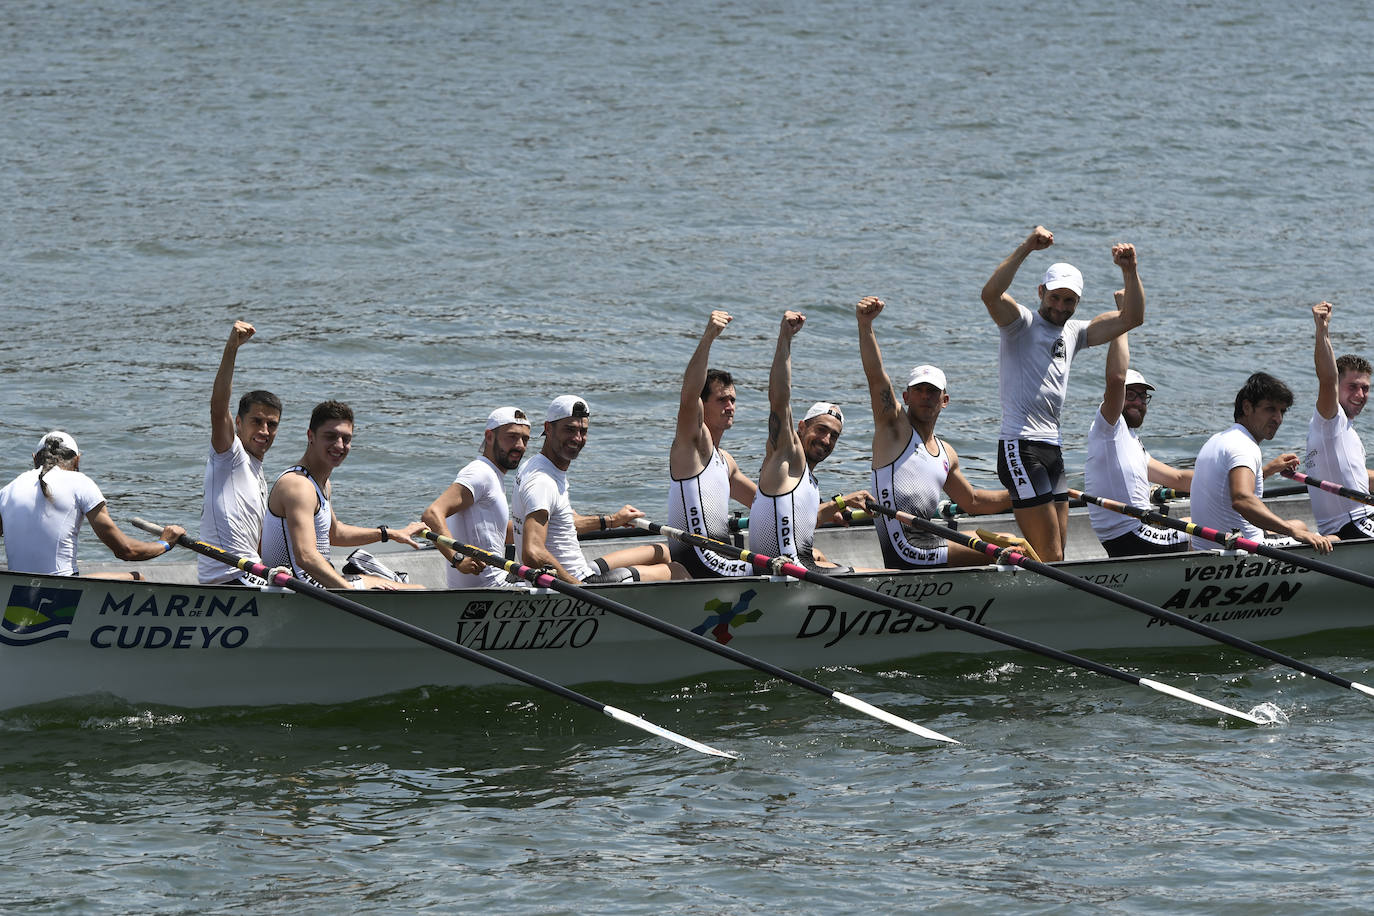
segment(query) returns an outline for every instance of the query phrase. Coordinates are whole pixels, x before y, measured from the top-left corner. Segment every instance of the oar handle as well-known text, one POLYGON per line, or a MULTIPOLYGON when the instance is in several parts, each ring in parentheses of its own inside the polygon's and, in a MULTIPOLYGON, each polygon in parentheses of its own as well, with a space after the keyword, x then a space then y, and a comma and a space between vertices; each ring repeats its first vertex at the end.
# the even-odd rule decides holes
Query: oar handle
POLYGON ((1366 492, 1359 491, 1336 483, 1312 477, 1304 473, 1292 470, 1282 470, 1282 475, 1299 483, 1305 484, 1310 487, 1319 489, 1350 500, 1368 505, 1374 505, 1374 496, 1366 492))

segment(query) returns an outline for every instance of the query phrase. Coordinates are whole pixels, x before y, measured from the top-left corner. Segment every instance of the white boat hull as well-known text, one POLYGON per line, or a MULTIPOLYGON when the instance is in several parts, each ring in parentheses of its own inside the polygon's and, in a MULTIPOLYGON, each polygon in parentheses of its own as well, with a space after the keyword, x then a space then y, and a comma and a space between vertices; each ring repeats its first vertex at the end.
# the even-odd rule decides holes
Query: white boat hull
MULTIPOLYGON (((186 707, 341 702, 428 685, 480 685, 505 681, 504 677, 302 595, 280 590, 38 576, 0 572, 0 592, 9 600, 0 639, 0 709, 88 695, 110 695, 134 702, 186 707)), ((807 582, 756 578, 602 586, 596 592, 791 670, 888 663, 931 654, 1011 651, 997 643, 807 582)), ((665 682, 738 665, 563 594, 539 590, 435 590, 423 592, 346 592, 347 597, 562 684, 610 681, 641 683, 665 682)), ((1348 655, 1374 650, 1370 589, 1264 558, 1212 551, 1165 557, 1069 561, 1064 570, 1260 643, 1335 630, 1368 628, 1342 644, 1348 655)), ((853 576, 850 581, 1061 649, 1080 652, 1204 645, 1209 640, 1024 570, 987 568, 853 576)), ((1374 541, 1340 545, 1330 561, 1355 569, 1374 572, 1374 541)), ((417 564, 437 557, 408 554, 417 564)))

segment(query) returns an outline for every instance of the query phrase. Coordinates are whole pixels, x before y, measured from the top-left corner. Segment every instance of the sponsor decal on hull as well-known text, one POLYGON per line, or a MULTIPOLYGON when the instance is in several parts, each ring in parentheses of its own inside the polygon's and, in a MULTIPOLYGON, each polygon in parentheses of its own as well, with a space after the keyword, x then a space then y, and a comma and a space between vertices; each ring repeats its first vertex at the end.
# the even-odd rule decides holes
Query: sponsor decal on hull
POLYGON ((26 646, 58 638, 68 638, 82 594, 82 589, 15 585, 11 591, 0 627, 0 643, 13 646, 26 646))

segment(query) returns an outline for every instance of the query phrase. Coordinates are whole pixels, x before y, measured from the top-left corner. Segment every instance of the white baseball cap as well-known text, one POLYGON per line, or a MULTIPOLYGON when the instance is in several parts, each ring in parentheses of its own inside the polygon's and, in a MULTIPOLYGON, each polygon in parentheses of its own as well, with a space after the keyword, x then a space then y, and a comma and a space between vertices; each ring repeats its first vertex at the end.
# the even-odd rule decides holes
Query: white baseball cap
POLYGON ((1083 280, 1081 272, 1075 267, 1067 263, 1058 262, 1051 265, 1047 270, 1042 280, 1042 284, 1047 291, 1063 288, 1071 289, 1075 294, 1081 297, 1083 289, 1083 280))
POLYGON ((1139 385, 1154 391, 1154 386, 1148 383, 1145 379, 1142 374, 1134 369, 1128 369, 1125 376, 1125 386, 1139 385))
POLYGON ((589 405, 583 398, 571 395, 564 395, 556 398, 552 401, 546 413, 545 422, 551 423, 569 417, 590 417, 589 405))
POLYGON ((79 450, 75 439, 69 434, 63 431, 57 430, 53 430, 42 437, 35 449, 33 454, 35 455, 44 448, 49 439, 55 438, 59 440, 62 447, 79 454, 79 450))
POLYGON ((838 405, 828 402, 815 402, 808 410, 803 418, 803 422, 808 421, 823 415, 829 415, 835 417, 843 428, 844 420, 843 413, 838 405))
POLYGON ((525 413, 518 408, 511 406, 497 408, 489 415, 486 425, 486 430, 492 430, 506 425, 517 424, 528 427, 531 425, 525 413))
POLYGON ((918 384, 930 384, 942 391, 947 391, 947 382, 946 377, 942 370, 932 365, 920 365, 913 368, 908 376, 907 388, 913 387, 918 384))

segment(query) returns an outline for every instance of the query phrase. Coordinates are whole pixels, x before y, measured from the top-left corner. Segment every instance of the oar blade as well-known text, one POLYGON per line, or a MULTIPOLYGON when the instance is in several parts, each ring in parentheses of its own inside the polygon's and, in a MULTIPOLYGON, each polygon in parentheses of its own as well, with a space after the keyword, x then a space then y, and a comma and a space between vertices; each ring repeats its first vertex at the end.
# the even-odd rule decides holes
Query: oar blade
POLYGON ((1269 724, 1269 721, 1215 702, 1168 684, 1141 677, 1138 684, 1164 694, 1196 704, 1243 720, 1252 724, 1261 725, 1269 724))
POLYGON ((835 690, 831 696, 842 704, 891 725, 928 739, 957 745, 961 742, 856 698, 835 690))
POLYGON ((640 717, 606 704, 602 710, 609 716, 621 722, 641 729, 657 736, 689 748, 703 754, 728 759, 738 759, 737 754, 715 748, 654 724, 640 717))
POLYGON ((1351 689, 1364 693, 1367 695, 1374 696, 1374 689, 1368 686, 1358 682, 1351 682, 1351 689))

